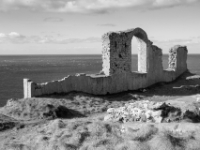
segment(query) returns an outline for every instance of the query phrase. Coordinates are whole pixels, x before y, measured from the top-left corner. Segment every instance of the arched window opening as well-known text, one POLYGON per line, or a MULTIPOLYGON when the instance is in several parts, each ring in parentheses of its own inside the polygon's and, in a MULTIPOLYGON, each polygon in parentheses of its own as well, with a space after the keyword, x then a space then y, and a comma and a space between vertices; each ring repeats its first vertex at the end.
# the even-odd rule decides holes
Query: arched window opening
POLYGON ((135 71, 145 73, 147 73, 147 45, 145 41, 143 41, 142 36, 139 36, 139 37, 136 35, 132 37, 131 45, 132 55, 132 64, 131 68, 132 70, 130 71, 135 71))
POLYGON ((131 53, 132 51, 131 60, 131 71, 138 71, 138 43, 139 45, 138 40, 135 36, 132 37, 131 46, 131 53))

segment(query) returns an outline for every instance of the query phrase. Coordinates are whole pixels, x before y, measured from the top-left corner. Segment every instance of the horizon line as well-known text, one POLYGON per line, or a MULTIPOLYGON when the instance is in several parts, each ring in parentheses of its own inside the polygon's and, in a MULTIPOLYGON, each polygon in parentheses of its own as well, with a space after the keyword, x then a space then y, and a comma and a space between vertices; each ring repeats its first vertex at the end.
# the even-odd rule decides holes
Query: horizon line
MULTIPOLYGON (((28 56, 33 55, 103 55, 101 54, 0 54, 0 56, 27 56, 30 55, 28 56)), ((188 55, 200 55, 200 53, 188 53, 188 55)), ((163 53, 163 55, 167 55, 170 53, 163 53)), ((137 55, 137 53, 133 53, 135 54, 131 54, 133 55, 137 55)))

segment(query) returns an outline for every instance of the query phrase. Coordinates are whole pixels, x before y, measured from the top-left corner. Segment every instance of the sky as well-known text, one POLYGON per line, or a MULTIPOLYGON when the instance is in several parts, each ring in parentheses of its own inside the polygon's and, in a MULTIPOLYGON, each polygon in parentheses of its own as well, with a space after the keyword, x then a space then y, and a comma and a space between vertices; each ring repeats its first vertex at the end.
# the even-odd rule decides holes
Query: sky
MULTIPOLYGON (((168 53, 169 49, 175 45, 182 45, 187 46, 189 54, 200 53, 200 0, 0 0, 0 55, 11 55, 15 54, 19 55, 24 54, 101 54, 102 47, 101 38, 104 33, 111 31, 121 31, 134 28, 139 27, 146 31, 150 40, 156 45, 162 49, 164 54, 168 53)), ((137 53, 137 50, 132 50, 132 54, 137 53)))

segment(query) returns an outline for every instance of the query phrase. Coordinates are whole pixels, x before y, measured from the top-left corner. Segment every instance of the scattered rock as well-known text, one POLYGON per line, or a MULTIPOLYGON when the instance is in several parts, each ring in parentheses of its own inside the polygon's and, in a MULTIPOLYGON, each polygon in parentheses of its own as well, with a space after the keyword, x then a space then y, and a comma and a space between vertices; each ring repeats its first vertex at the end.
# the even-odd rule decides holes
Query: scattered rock
POLYGON ((200 102, 200 97, 197 97, 196 102, 200 102))
POLYGON ((169 103, 172 101, 160 102, 156 102, 145 100, 141 101, 139 101, 132 103, 126 103, 124 107, 114 108, 110 108, 107 110, 107 114, 104 119, 104 121, 110 121, 115 122, 119 121, 128 122, 152 122, 156 123, 167 122, 175 122, 180 121, 184 119, 189 120, 192 122, 200 122, 200 117, 199 106, 195 104, 197 103, 186 104, 183 102, 177 102, 176 104, 169 103))
POLYGON ((147 92, 147 89, 139 89, 139 91, 145 93, 143 92, 147 92))
POLYGON ((185 79, 188 80, 200 79, 200 75, 192 75, 194 76, 190 76, 185 79))
POLYGON ((136 94, 130 94, 132 98, 132 99, 136 100, 140 100, 144 98, 144 96, 136 94))
POLYGON ((173 89, 182 89, 191 90, 200 89, 200 85, 198 84, 196 85, 182 85, 179 87, 173 87, 173 89))

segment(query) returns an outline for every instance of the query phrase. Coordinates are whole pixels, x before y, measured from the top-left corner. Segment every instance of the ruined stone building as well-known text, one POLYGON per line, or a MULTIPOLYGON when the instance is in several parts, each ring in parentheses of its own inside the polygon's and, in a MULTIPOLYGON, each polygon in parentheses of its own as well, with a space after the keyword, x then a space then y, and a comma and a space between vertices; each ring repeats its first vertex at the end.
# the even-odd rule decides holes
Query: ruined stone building
POLYGON ((79 91, 96 95, 102 95, 116 93, 131 90, 136 90, 141 88, 145 88, 156 83, 161 82, 169 82, 174 80, 183 73, 187 70, 187 48, 184 46, 175 46, 170 49, 169 54, 169 65, 167 70, 163 70, 162 59, 162 50, 158 47, 154 45, 148 38, 147 34, 142 28, 138 28, 117 32, 108 32, 102 36, 102 58, 103 64, 100 73, 94 74, 83 74, 85 73, 77 74, 72 76, 70 75, 60 80, 43 83, 36 83, 28 79, 24 79, 23 83, 24 89, 24 98, 28 98, 38 96, 49 94, 58 93, 67 93, 73 91, 79 91), (132 64, 131 55, 131 43, 133 36, 137 38, 138 42, 138 71, 131 71, 132 64))

